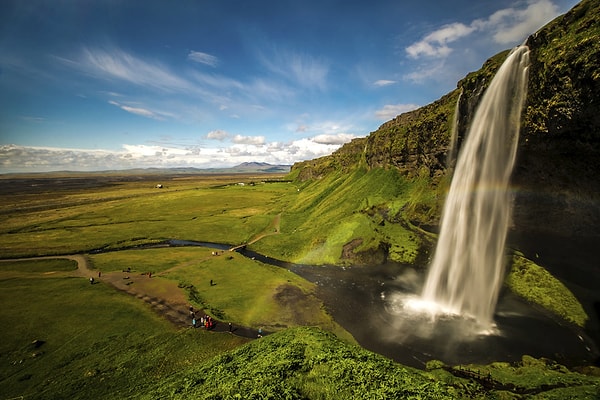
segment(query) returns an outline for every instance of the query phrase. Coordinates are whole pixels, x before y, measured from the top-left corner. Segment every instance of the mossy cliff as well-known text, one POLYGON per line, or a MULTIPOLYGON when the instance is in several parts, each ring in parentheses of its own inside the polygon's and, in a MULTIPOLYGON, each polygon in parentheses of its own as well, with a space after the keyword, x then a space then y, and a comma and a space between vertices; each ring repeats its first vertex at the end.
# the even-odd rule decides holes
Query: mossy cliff
MULTIPOLYGON (((558 17, 527 39, 526 43, 530 50, 528 93, 522 117, 517 159, 512 179, 515 197, 509 244, 568 284, 568 289, 576 291, 588 314, 594 314, 599 301, 592 286, 600 283, 596 264, 589 261, 595 257, 593 242, 600 240, 600 86, 600 1, 584 0, 563 16, 558 17)), ((335 221, 337 240, 334 244, 322 223, 323 216, 304 204, 296 217, 308 238, 313 226, 320 225, 318 247, 327 247, 328 263, 360 263, 379 262, 381 257, 425 267, 435 241, 435 231, 451 176, 452 153, 460 149, 481 97, 510 50, 506 50, 488 59, 480 69, 469 74, 457 83, 456 89, 430 104, 392 119, 364 138, 355 139, 329 156, 295 164, 290 175, 302 189, 319 199, 313 205, 321 210, 331 205, 330 220, 335 221), (362 191, 370 177, 379 180, 376 195, 362 191), (341 209, 352 214, 352 231, 342 230, 350 218, 341 209), (399 184, 398 190, 381 190, 382 185, 399 184), (348 250, 348 244, 359 242, 363 244, 348 250), (374 249, 379 249, 377 258, 369 259, 374 249), (455 113, 459 116, 453 138, 455 113), (361 186, 355 180, 359 171, 361 186)), ((600 332, 597 322, 591 329, 600 332)))
MULTIPOLYGON (((600 14, 600 2, 584 0, 570 11, 542 28, 526 40, 531 52, 527 103, 523 114, 518 156, 512 183, 517 188, 514 217, 515 228, 525 231, 571 234, 580 233, 600 235, 600 146, 600 25, 596 17, 600 14)), ((458 88, 430 104, 392 119, 364 138, 355 139, 329 156, 294 164, 291 176, 301 182, 313 182, 333 173, 347 173, 361 167, 369 171, 392 168, 409 182, 426 180, 431 195, 411 197, 411 202, 399 210, 403 219, 418 225, 434 225, 438 222, 445 191, 450 180, 447 162, 450 149, 455 110, 459 108, 455 144, 459 148, 465 136, 479 100, 508 53, 508 49, 492 57, 484 63, 480 70, 471 73, 456 84, 458 88)))

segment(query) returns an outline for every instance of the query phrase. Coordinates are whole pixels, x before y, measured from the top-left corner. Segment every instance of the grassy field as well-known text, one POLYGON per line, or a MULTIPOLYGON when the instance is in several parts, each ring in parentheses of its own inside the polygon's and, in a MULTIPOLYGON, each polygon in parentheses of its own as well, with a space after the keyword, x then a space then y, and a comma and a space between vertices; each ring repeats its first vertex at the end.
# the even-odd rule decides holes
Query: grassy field
POLYGON ((203 362, 218 354, 242 345, 248 340, 225 334, 213 334, 196 329, 178 329, 152 311, 143 303, 104 284, 89 285, 86 279, 79 277, 68 277, 50 273, 57 271, 64 273, 72 271, 72 261, 52 260, 48 262, 26 261, 0 264, 0 323, 2 327, 0 345, 0 386, 3 399, 14 398, 35 398, 39 399, 78 398, 82 399, 128 397, 181 369, 203 362))
POLYGON ((400 210, 408 206, 423 194, 418 184, 408 182, 394 171, 378 170, 367 175, 363 169, 350 175, 332 175, 318 185, 285 182, 267 183, 250 176, 224 178, 220 181, 203 177, 163 181, 164 189, 157 189, 152 182, 116 182, 110 185, 78 189, 48 190, 33 194, 13 194, 0 197, 0 252, 5 257, 16 257, 87 252, 96 249, 115 249, 146 243, 154 243, 171 238, 216 242, 234 245, 245 243, 270 228, 275 217, 281 217, 279 234, 265 237, 252 245, 254 249, 275 258, 298 263, 327 264, 341 264, 349 262, 341 259, 344 245, 359 237, 361 244, 352 251, 356 253, 374 251, 382 246, 389 250, 389 258, 401 262, 413 262, 422 242, 406 220, 388 221, 399 218, 400 210))
POLYGON ((280 183, 241 186, 233 184, 231 177, 218 183, 213 178, 207 181, 203 178, 173 180, 166 183, 163 189, 158 189, 147 182, 143 184, 136 182, 117 183, 111 187, 38 193, 34 195, 0 196, 0 253, 5 257, 15 257, 84 252, 101 248, 118 248, 175 238, 238 244, 245 242, 268 225, 281 210, 277 207, 277 199, 294 190, 290 184, 280 183))
MULTIPOLYGON (((329 175, 321 184, 281 182, 266 183, 252 176, 205 176, 150 179, 82 180, 40 181, 40 187, 5 188, 0 199, 0 255, 13 260, 0 262, 0 392, 3 398, 63 399, 164 398, 312 398, 527 398, 541 394, 546 398, 596 398, 599 394, 598 370, 589 366, 584 375, 542 360, 525 359, 520 365, 467 366, 493 376, 491 384, 476 374, 465 377, 445 365, 432 363, 428 372, 407 368, 356 346, 351 336, 331 319, 316 296, 315 286, 282 268, 270 266, 225 250, 214 256, 211 248, 132 248, 141 244, 155 244, 168 239, 183 239, 239 245, 260 238, 248 247, 270 256, 293 262, 344 264, 343 247, 357 237, 362 240, 350 250, 359 258, 384 246, 393 260, 413 263, 427 236, 410 224, 405 214, 419 204, 436 204, 438 194, 425 191, 426 179, 409 182, 393 170, 356 171, 347 175, 329 175), (125 283, 123 271, 131 268, 131 278, 126 288, 169 298, 174 287, 184 301, 222 320, 275 333, 259 340, 173 325, 142 300, 110 285, 111 278, 125 283), (92 286, 69 259, 15 260, 19 257, 82 253, 97 249, 106 251, 88 255, 94 274, 102 273, 101 282, 92 286)), ((512 272, 535 276, 540 273, 529 266, 512 272)))
POLYGON ((214 255, 215 249, 200 247, 191 248, 167 248, 127 250, 93 255, 90 258, 95 268, 104 273, 132 268, 133 273, 153 272, 153 283, 160 286, 160 280, 174 281, 186 292, 190 302, 196 308, 203 308, 211 315, 221 320, 244 326, 259 328, 269 331, 274 331, 289 327, 302 325, 315 326, 334 332, 350 341, 354 340, 324 311, 323 303, 315 296, 315 285, 284 269, 268 265, 247 258, 235 252, 218 251, 218 255, 214 255))

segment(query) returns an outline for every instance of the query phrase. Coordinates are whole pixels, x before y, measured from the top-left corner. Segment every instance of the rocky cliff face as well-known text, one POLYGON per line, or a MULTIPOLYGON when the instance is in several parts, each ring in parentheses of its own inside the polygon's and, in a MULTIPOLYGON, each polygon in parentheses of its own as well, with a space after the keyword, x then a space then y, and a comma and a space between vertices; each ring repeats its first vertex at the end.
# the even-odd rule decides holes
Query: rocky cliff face
POLYGON ((514 176, 515 185, 521 188, 516 199, 515 220, 521 229, 545 232, 557 232, 565 235, 592 234, 600 236, 600 23, 597 18, 600 13, 600 1, 583 1, 566 14, 552 22, 528 39, 527 43, 531 50, 531 65, 529 83, 528 103, 525 112, 517 167, 514 176))

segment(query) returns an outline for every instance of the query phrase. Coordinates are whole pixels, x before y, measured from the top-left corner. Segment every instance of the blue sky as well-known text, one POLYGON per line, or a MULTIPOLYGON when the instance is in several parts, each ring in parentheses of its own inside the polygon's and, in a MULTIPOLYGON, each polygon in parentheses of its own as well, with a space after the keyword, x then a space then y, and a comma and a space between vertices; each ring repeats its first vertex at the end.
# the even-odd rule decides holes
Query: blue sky
POLYGON ((327 155, 352 138, 365 136, 396 115, 432 102, 456 87, 456 82, 497 52, 518 45, 532 32, 578 3, 573 0, 515 0, 480 1, 396 0, 214 1, 28 0, 0 1, 0 173, 63 170, 98 170, 140 167, 224 167, 250 161, 286 164, 327 155))

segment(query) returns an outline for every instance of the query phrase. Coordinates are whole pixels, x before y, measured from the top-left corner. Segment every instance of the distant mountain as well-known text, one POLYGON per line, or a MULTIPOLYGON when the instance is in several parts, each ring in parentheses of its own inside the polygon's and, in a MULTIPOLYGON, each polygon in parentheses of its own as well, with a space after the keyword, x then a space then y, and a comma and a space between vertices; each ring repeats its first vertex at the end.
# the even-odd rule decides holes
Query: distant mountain
POLYGON ((38 176, 47 174, 71 176, 76 175, 102 175, 106 174, 115 175, 162 175, 185 174, 217 174, 240 173, 255 173, 286 174, 290 172, 291 165, 273 165, 268 163, 256 162, 245 162, 232 167, 212 168, 179 167, 165 168, 152 167, 148 168, 136 168, 121 170, 83 171, 69 170, 45 172, 33 173, 16 173, 0 174, 1 177, 20 176, 38 176))

